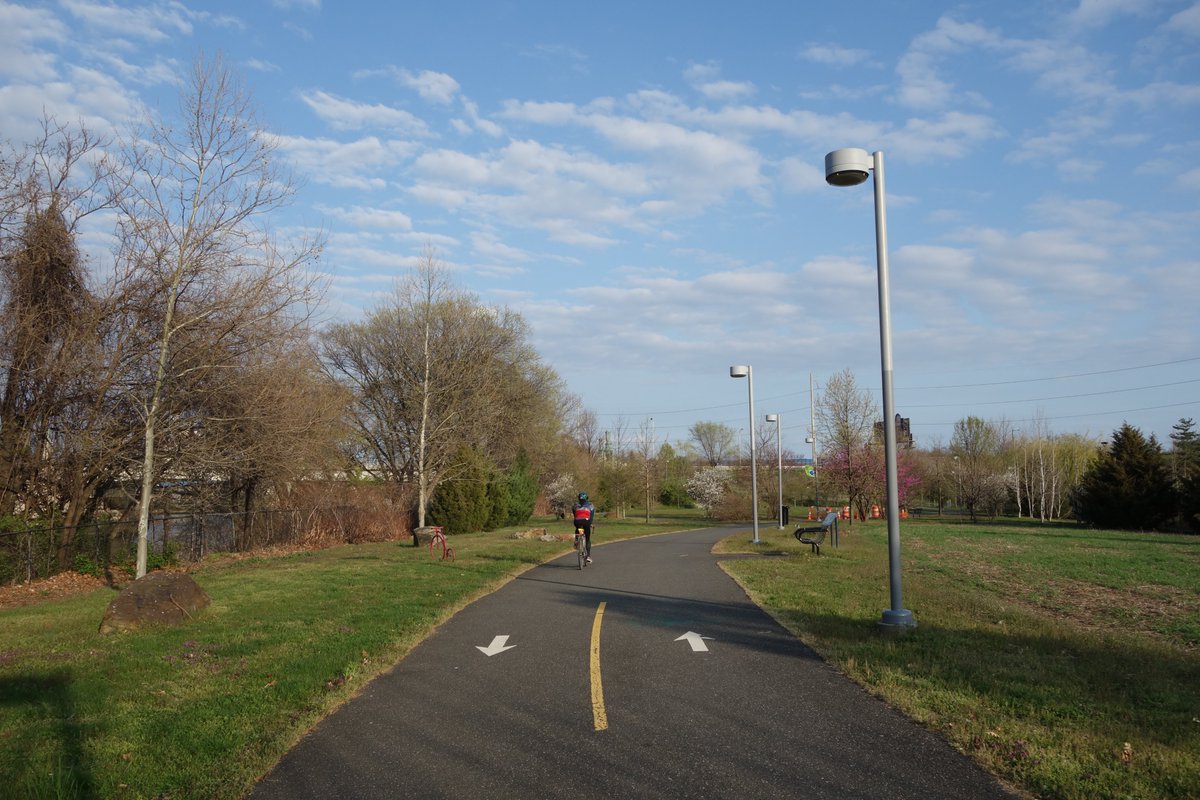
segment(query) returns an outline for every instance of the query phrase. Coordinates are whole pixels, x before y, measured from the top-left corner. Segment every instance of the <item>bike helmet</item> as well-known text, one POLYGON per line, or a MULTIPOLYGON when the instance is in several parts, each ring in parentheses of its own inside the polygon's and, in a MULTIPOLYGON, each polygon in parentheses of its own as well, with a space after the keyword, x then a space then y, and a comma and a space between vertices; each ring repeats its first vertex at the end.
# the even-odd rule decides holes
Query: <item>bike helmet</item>
POLYGON ((588 501, 588 494, 585 492, 580 492, 578 495, 579 502, 584 503, 588 501))

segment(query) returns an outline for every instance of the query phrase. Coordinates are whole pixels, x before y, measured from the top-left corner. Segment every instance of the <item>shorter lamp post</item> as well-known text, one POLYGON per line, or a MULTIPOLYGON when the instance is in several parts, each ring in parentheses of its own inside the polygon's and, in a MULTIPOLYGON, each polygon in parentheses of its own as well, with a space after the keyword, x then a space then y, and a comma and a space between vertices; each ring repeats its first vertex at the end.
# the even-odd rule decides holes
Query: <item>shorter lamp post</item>
POLYGON ((729 372, 731 378, 748 378, 750 456, 752 492, 753 533, 752 542, 756 544, 760 543, 757 497, 757 490, 755 428, 755 420, 752 367, 748 365, 736 365, 730 367, 729 372))
POLYGON ((777 432, 777 448, 778 496, 777 510, 778 520, 778 526, 780 530, 784 530, 782 483, 782 461, 781 438, 781 419, 779 414, 767 414, 766 421, 775 423, 777 432))

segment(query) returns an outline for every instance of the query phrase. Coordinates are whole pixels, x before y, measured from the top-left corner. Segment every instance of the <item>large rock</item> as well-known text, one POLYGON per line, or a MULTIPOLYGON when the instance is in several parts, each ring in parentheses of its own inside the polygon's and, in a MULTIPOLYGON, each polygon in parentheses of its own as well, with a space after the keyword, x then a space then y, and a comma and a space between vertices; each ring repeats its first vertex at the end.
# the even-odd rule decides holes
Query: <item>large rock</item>
POLYGON ((136 629, 147 624, 161 624, 176 625, 192 618, 201 610, 210 604, 210 598, 189 575, 183 573, 155 571, 135 581, 120 592, 107 608, 99 628, 100 633, 105 634, 117 631, 136 629))

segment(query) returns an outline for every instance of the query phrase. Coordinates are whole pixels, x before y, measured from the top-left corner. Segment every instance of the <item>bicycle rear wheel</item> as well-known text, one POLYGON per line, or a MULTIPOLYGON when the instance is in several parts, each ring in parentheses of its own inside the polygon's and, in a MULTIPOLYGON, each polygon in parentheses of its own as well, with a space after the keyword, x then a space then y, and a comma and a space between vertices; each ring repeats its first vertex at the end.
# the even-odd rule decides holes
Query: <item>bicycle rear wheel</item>
POLYGON ((586 540, 584 536, 578 533, 575 536, 576 549, 578 561, 578 569, 583 570, 586 563, 586 540))

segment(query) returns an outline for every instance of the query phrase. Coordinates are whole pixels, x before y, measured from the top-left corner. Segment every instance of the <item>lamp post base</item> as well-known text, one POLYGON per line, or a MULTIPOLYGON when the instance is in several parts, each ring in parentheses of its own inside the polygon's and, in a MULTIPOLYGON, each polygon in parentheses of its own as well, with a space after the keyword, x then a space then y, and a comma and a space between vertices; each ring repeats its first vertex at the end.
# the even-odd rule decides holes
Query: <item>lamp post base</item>
POLYGON ((881 631, 885 633, 905 633, 917 627, 917 623, 911 611, 907 609, 888 609, 883 612, 882 617, 878 624, 881 631))

